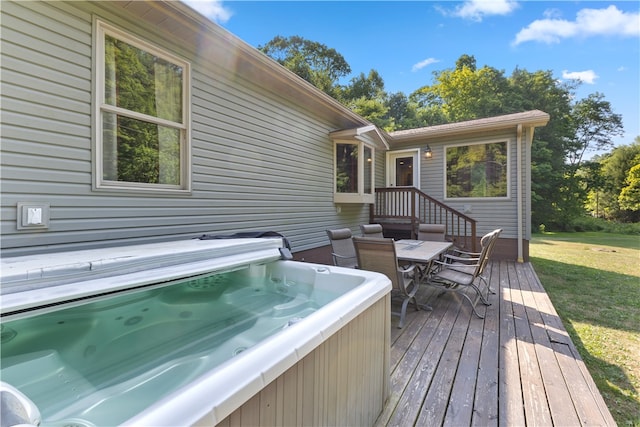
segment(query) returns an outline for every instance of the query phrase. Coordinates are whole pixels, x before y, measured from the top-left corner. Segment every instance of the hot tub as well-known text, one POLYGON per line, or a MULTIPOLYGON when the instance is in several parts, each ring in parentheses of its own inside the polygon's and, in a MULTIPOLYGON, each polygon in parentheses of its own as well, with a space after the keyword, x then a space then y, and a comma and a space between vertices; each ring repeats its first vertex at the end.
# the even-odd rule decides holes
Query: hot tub
MULTIPOLYGON (((3 409, 10 408, 15 419, 47 426, 151 425, 155 426, 236 424, 241 425, 337 425, 372 424, 380 413, 388 392, 389 324, 389 279, 375 273, 280 259, 282 239, 233 239, 225 240, 193 240, 2 259, 2 317, 1 370, 3 409)), ((3 425, 13 422, 4 410, 3 425)))

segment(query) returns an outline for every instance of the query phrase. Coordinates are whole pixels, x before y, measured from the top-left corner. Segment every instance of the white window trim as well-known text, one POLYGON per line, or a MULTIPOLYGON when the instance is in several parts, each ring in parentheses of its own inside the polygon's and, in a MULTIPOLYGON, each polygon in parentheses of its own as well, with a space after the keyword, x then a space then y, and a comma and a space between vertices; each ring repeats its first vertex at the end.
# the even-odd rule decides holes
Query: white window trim
POLYGON ((421 187, 421 169, 423 160, 420 155, 420 148, 413 149, 408 149, 392 151, 386 151, 386 169, 385 186, 389 187, 391 182, 393 181, 393 175, 395 172, 395 165, 392 166, 391 157, 395 155, 407 155, 408 158, 410 154, 413 157, 415 166, 414 173, 415 180, 414 185, 415 188, 420 189, 421 187))
POLYGON ((94 142, 94 190, 139 191, 147 193, 161 192, 166 193, 191 193, 191 172, 191 74, 190 63, 162 49, 99 19, 94 19, 94 43, 93 50, 94 54, 92 64, 94 72, 93 102, 94 108, 94 130, 93 134, 94 142), (107 34, 177 65, 183 67, 183 94, 182 123, 178 123, 114 106, 105 103, 104 84, 105 35, 107 34), (103 124, 102 111, 110 112, 182 130, 183 140, 181 141, 180 160, 180 185, 155 184, 114 181, 103 179, 103 124))
POLYGON ((443 154, 443 188, 444 200, 451 201, 503 201, 511 199, 511 173, 513 165, 511 163, 511 142, 509 139, 501 138, 499 139, 482 141, 467 143, 451 144, 444 147, 443 154), (507 184, 507 192, 506 196, 496 197, 448 197, 447 190, 447 149, 450 148, 467 146, 492 144, 493 143, 506 143, 507 159, 507 169, 506 174, 507 184))
POLYGON ((364 143, 363 141, 351 140, 334 140, 333 183, 334 203, 361 203, 370 204, 375 202, 375 149, 372 145, 364 143), (358 193, 339 193, 336 191, 337 183, 337 144, 358 145, 358 193), (365 146, 371 150, 371 193, 364 193, 364 183, 364 150, 365 146))

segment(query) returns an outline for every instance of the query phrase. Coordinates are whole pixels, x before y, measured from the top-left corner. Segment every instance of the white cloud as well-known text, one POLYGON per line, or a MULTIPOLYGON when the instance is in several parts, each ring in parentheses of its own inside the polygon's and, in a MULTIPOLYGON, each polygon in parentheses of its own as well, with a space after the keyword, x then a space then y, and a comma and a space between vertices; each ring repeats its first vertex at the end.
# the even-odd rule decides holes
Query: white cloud
POLYGON ((621 66, 617 68, 617 71, 622 72, 627 71, 627 67, 623 66, 621 66))
POLYGON ((560 9, 554 8, 550 8, 552 9, 548 9, 543 12, 544 17, 548 19, 558 19, 562 16, 562 12, 560 9))
POLYGON ((595 84, 595 80, 599 77, 593 70, 580 71, 570 72, 566 70, 563 70, 562 78, 567 79, 577 80, 589 84, 595 84))
POLYGON ((221 0, 183 0, 181 1, 211 20, 218 23, 225 23, 231 18, 232 12, 223 6, 221 0))
POLYGON ((605 9, 582 9, 577 13, 575 21, 571 21, 551 17, 558 14, 553 11, 545 14, 548 18, 534 21, 527 27, 522 29, 516 36, 512 44, 516 45, 529 41, 537 41, 545 43, 558 43, 562 38, 600 36, 607 35, 611 36, 632 37, 640 37, 640 13, 627 13, 619 10, 616 6, 612 5, 605 9))
POLYGON ((485 16, 498 15, 506 15, 510 13, 518 7, 516 0, 468 0, 454 10, 448 13, 450 15, 472 20, 480 22, 485 16))
POLYGON ((415 72, 429 65, 440 62, 441 61, 434 58, 428 58, 424 60, 417 63, 412 66, 412 71, 415 72))

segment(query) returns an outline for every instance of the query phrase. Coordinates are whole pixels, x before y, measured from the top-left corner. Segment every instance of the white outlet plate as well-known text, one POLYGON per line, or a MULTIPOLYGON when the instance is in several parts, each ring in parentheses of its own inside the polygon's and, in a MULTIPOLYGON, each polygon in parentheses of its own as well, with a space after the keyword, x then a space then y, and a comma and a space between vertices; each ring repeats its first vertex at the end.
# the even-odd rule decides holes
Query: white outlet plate
POLYGON ((19 202, 17 204, 17 229, 47 229, 49 226, 49 217, 50 205, 47 203, 19 202))

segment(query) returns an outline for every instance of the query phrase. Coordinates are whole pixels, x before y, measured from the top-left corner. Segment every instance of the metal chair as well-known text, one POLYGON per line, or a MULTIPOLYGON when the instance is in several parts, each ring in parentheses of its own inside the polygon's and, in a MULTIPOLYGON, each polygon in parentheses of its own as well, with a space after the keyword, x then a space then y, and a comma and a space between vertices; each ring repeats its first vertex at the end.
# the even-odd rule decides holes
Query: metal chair
POLYGON ((348 228, 343 228, 339 229, 327 229, 326 232, 329 238, 332 248, 332 256, 334 265, 342 267, 354 268, 358 267, 355 249, 352 240, 352 231, 348 228))
POLYGON ((445 241, 446 233, 446 226, 443 224, 419 224, 418 229, 418 240, 429 241, 445 241))
POLYGON ((438 268, 426 279, 426 284, 437 287, 444 291, 457 292, 471 303, 472 308, 475 314, 481 318, 485 318, 476 310, 476 305, 479 299, 485 305, 490 305, 488 298, 483 295, 477 280, 484 281, 487 286, 487 293, 491 291, 488 284, 488 280, 482 275, 491 255, 496 242, 502 230, 498 229, 484 235, 481 241, 482 249, 480 253, 469 253, 464 256, 460 256, 447 254, 444 261, 434 261, 438 268), (465 291, 470 288, 477 294, 473 301, 465 291))
POLYGON ((418 289, 418 283, 415 276, 416 272, 415 266, 411 265, 406 268, 399 266, 395 246, 394 240, 390 238, 381 238, 359 237, 355 236, 353 240, 357 256, 358 264, 361 269, 381 273, 387 276, 392 282, 392 298, 398 298, 402 299, 402 306, 400 312, 393 312, 392 314, 400 316, 398 328, 404 327, 406 311, 409 302, 413 301, 417 311, 419 308, 415 295, 418 289))
MULTIPOLYGON (((475 253, 463 251, 456 248, 451 251, 450 253, 445 255, 446 262, 450 264, 453 269, 469 274, 473 274, 474 267, 475 263, 474 259, 480 257, 482 253, 475 253)), ((487 255, 482 259, 478 274, 479 278, 484 281, 490 293, 495 293, 489 285, 488 279, 484 275, 484 270, 490 258, 496 243, 503 229, 496 229, 491 232, 484 235, 481 239, 481 248, 488 246, 487 251, 487 255)))
POLYGON ((383 233, 383 229, 382 225, 378 224, 360 224, 361 233, 362 237, 384 238, 383 233))

